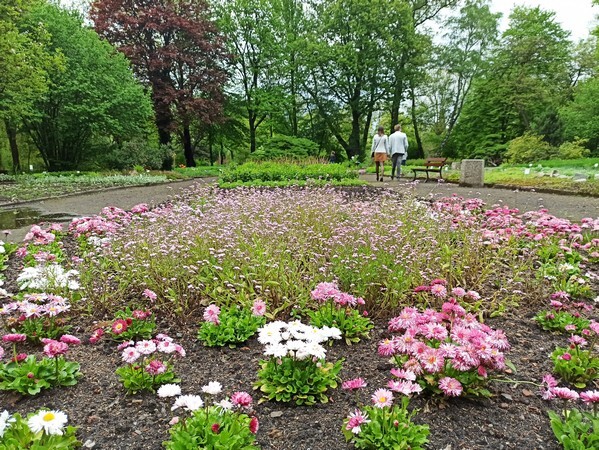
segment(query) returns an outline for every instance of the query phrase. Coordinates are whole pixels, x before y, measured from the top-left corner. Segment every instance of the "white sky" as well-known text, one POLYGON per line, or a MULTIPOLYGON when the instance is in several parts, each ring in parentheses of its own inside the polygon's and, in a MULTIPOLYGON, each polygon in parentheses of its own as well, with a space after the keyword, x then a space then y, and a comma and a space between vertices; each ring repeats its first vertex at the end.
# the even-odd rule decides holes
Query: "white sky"
POLYGON ((561 23, 564 29, 570 31, 572 40, 576 41, 589 36, 590 31, 596 23, 596 18, 599 13, 599 7, 592 5, 592 0, 492 0, 492 10, 503 13, 502 24, 502 29, 507 28, 508 18, 509 14, 514 5, 533 6, 531 7, 539 6, 543 9, 548 10, 556 11, 556 20, 561 23))

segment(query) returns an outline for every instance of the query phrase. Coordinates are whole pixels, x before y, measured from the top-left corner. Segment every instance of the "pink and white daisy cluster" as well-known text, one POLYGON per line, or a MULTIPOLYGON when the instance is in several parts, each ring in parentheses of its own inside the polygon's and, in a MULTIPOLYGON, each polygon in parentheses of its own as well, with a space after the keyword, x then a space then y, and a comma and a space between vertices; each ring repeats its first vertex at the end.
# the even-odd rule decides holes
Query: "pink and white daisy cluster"
POLYGON ((31 227, 30 231, 26 234, 23 240, 25 242, 30 242, 36 245, 46 245, 51 243, 55 241, 56 237, 52 231, 61 231, 62 227, 60 224, 54 224, 46 230, 42 229, 39 225, 35 225, 31 227))
MULTIPOLYGON (((200 395, 181 395, 181 390, 179 386, 171 384, 163 385, 158 391, 158 396, 162 398, 178 396, 170 409, 174 411, 181 408, 192 412, 204 407, 204 408, 217 407, 221 412, 238 413, 246 413, 251 415, 251 419, 248 426, 251 433, 256 434, 259 427, 259 422, 253 410, 253 399, 250 394, 244 391, 235 391, 229 396, 217 401, 215 397, 222 392, 222 384, 216 381, 212 381, 202 387, 202 391, 209 396, 208 401, 212 400, 212 405, 206 403, 200 395)), ((218 433, 220 428, 219 424, 212 424, 212 431, 218 433)), ((179 417, 174 417, 170 424, 175 424, 179 422, 179 417)))
POLYGON ((41 293, 39 294, 25 294, 24 300, 7 303, 0 308, 0 316, 5 316, 16 315, 20 322, 30 318, 51 317, 55 317, 70 310, 70 304, 67 298, 52 294, 41 293))
POLYGON ((473 314, 467 314, 454 299, 443 304, 441 313, 431 309, 420 312, 414 308, 404 308, 399 315, 389 321, 389 331, 398 334, 379 343, 378 351, 381 356, 392 357, 396 363, 400 364, 402 370, 396 369, 391 373, 401 381, 390 381, 389 388, 407 394, 420 392, 411 382, 417 379, 422 387, 427 387, 425 379, 434 379, 436 384, 433 388, 438 388, 449 396, 460 396, 463 390, 459 381, 453 377, 461 372, 475 371, 478 375, 478 381, 484 380, 488 375, 488 371, 502 371, 506 368, 504 351, 509 350, 510 346, 504 333, 500 330, 494 330, 478 321, 473 314))
POLYGON ((156 353, 161 353, 167 355, 174 356, 185 357, 186 353, 182 346, 174 342, 172 338, 163 334, 159 334, 155 339, 149 340, 144 340, 136 342, 130 341, 122 343, 119 347, 122 352, 122 360, 126 363, 131 364, 138 363, 141 358, 144 364, 144 369, 149 373, 153 375, 164 373, 167 369, 166 364, 157 358, 156 353))
POLYGON ((442 299, 444 299, 451 295, 452 302, 456 298, 463 298, 466 300, 471 300, 475 301, 481 298, 478 292, 471 290, 466 290, 460 287, 456 287, 448 291, 446 279, 435 279, 428 285, 417 286, 414 290, 415 293, 429 293, 433 296, 442 299))
POLYGON ((81 343, 79 339, 74 336, 66 334, 62 336, 59 340, 49 339, 44 338, 41 341, 44 346, 43 351, 44 355, 50 358, 54 358, 65 355, 69 349, 69 345, 78 345, 81 343))
POLYGON ((306 325, 298 321, 289 322, 275 321, 265 325, 258 330, 259 334, 258 340, 261 344, 265 345, 264 354, 271 357, 280 358, 288 356, 298 360, 302 360, 308 358, 325 359, 326 355, 326 350, 321 344, 331 339, 341 339, 341 333, 339 329, 325 326, 321 328, 306 325))
POLYGON ((359 305, 364 305, 365 303, 364 299, 359 297, 354 297, 353 295, 340 291, 336 283, 322 282, 317 285, 315 289, 311 291, 311 297, 312 299, 322 303, 331 300, 339 307, 355 307, 359 305))
POLYGON ((551 375, 548 374, 543 377, 540 391, 541 397, 545 400, 559 399, 567 401, 580 400, 587 404, 597 407, 599 406, 599 390, 589 390, 580 392, 564 387, 560 387, 556 379, 551 375))

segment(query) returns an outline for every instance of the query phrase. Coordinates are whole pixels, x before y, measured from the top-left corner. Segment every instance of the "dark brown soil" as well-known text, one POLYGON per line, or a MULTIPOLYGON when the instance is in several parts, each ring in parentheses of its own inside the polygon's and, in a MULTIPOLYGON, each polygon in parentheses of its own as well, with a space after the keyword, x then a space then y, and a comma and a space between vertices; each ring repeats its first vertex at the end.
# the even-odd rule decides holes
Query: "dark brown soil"
MULTIPOLYGON (((543 374, 550 372, 551 364, 548 355, 557 344, 563 344, 565 338, 541 331, 531 318, 533 314, 523 311, 513 316, 490 320, 488 324, 505 330, 513 347, 509 355, 519 372, 508 376, 514 383, 494 382, 491 386, 494 396, 485 400, 452 399, 443 401, 424 397, 414 399, 410 405, 420 410, 416 422, 430 425, 430 449, 558 449, 549 425, 547 410, 559 406, 540 400, 535 386, 516 383, 520 381, 539 382, 543 374)), ((170 399, 161 399, 152 394, 126 396, 114 373, 120 362, 120 353, 110 341, 94 345, 83 345, 72 350, 68 358, 79 362, 84 375, 76 386, 51 390, 33 398, 25 398, 4 392, 0 394, 0 404, 12 412, 29 413, 40 407, 57 408, 66 412, 71 423, 79 426, 79 439, 96 449, 160 449, 162 442, 168 438, 168 423, 172 416, 170 399)), ((338 389, 331 392, 331 403, 309 407, 300 407, 268 402, 257 406, 256 411, 261 423, 258 440, 263 449, 282 450, 325 450, 350 448, 340 432, 342 420, 355 406, 354 397, 338 389)), ((177 370, 184 393, 200 393, 201 386, 212 380, 220 381, 229 395, 236 390, 252 391, 263 347, 254 339, 238 349, 204 347, 195 339, 196 327, 161 324, 158 331, 167 332, 187 349, 187 357, 178 363, 177 370)), ((351 346, 336 344, 329 350, 328 359, 346 358, 340 378, 364 377, 368 383, 361 400, 366 403, 371 392, 387 383, 391 365, 376 353, 377 343, 385 334, 385 322, 378 322, 371 340, 351 346)), ((82 317, 78 322, 87 324, 72 331, 79 336, 89 335, 93 327, 91 319, 82 317)))

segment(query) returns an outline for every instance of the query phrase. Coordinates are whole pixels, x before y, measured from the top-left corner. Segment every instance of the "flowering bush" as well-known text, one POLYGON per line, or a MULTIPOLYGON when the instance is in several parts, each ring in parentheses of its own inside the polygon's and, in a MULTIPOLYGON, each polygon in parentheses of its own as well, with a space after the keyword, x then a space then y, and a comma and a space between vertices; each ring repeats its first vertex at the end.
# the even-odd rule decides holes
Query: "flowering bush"
POLYGON ((335 283, 328 283, 324 282, 317 285, 315 289, 311 292, 311 298, 322 304, 317 310, 309 310, 307 314, 310 318, 310 324, 316 327, 320 327, 325 326, 338 328, 341 332, 343 337, 348 345, 359 342, 361 338, 369 338, 369 332, 373 327, 372 321, 363 313, 356 309, 360 305, 365 303, 363 299, 340 291, 335 283))
POLYGON ((390 320, 388 328, 390 332, 400 334, 379 343, 378 351, 381 356, 390 357, 399 367, 391 372, 399 381, 389 381, 390 389, 406 393, 406 391, 414 392, 413 384, 406 383, 414 381, 423 389, 448 396, 475 395, 489 396, 490 392, 486 388, 490 372, 505 370, 506 360, 503 352, 509 349, 509 344, 502 330, 495 330, 477 321, 473 314, 467 314, 454 298, 443 304, 441 313, 428 309, 421 313, 414 308, 404 308, 398 316, 390 320))
POLYGON ((42 409, 36 412, 28 414, 25 418, 17 413, 10 415, 5 409, 0 415, 0 449, 5 450, 21 450, 25 449, 48 450, 54 450, 58 449, 69 450, 78 448, 81 444, 76 437, 76 427, 66 426, 68 418, 66 414, 57 410, 48 410, 42 409))
POLYGON ((276 321, 267 324, 259 330, 259 342, 265 346, 264 354, 270 358, 259 363, 261 368, 258 374, 258 380, 253 387, 264 393, 267 400, 274 400, 282 402, 294 402, 299 405, 312 405, 318 402, 327 403, 328 399, 326 392, 329 388, 336 388, 339 373, 342 367, 343 359, 333 363, 325 361, 326 349, 320 344, 326 342, 329 338, 338 339, 342 338, 339 329, 326 327, 320 328, 312 327, 296 321, 288 323, 276 321))
POLYGON ((160 333, 154 340, 128 341, 120 344, 118 348, 122 351, 122 359, 127 365, 117 369, 116 373, 128 393, 133 394, 144 390, 155 392, 156 388, 162 385, 179 381, 174 371, 173 362, 176 357, 185 357, 185 351, 180 345, 173 342, 172 338, 160 333), (166 355, 161 358, 160 354, 166 355))
POLYGON ((573 383, 576 387, 585 387, 588 382, 599 378, 599 357, 594 351, 599 335, 599 322, 591 321, 588 329, 584 329, 581 334, 586 337, 576 335, 572 335, 569 340, 571 346, 567 347, 557 347, 553 352, 551 356, 554 364, 554 372, 560 376, 563 380, 573 383))
POLYGON ((113 339, 121 341, 127 341, 137 339, 150 339, 156 327, 155 319, 151 311, 138 309, 132 311, 129 307, 124 310, 118 311, 115 315, 115 320, 109 327, 108 332, 113 339))
MULTIPOLYGON (((39 361, 35 355, 18 354, 16 348, 16 343, 25 341, 27 336, 23 334, 8 334, 3 336, 2 341, 13 343, 13 358, 5 364, 0 363, 0 390, 5 390, 18 392, 24 395, 37 395, 41 390, 57 386, 70 386, 75 385, 80 374, 80 364, 73 362, 67 361, 64 356, 68 350, 70 345, 76 345, 81 342, 75 336, 63 335, 59 341, 45 338, 41 340, 44 345, 44 357, 39 361)), ((5 351, 0 347, 0 359, 5 351)))
POLYGON ((214 304, 208 306, 204 313, 204 321, 200 327, 198 334, 198 339, 202 341, 206 346, 213 347, 219 347, 227 345, 231 347, 246 341, 256 333, 257 329, 265 323, 264 317, 266 306, 262 300, 256 300, 251 309, 234 305, 220 309, 214 304))
POLYGON ((174 425, 169 431, 171 439, 163 444, 167 450, 186 450, 191 448, 206 449, 250 450, 259 448, 255 443, 255 436, 259 427, 259 423, 252 408, 252 397, 245 392, 236 392, 230 397, 217 402, 213 400, 221 391, 222 386, 217 382, 211 382, 203 388, 203 392, 212 399, 212 404, 205 403, 199 395, 186 395, 178 397, 173 405, 172 410, 182 407, 191 412, 191 416, 181 421, 177 416, 170 423, 174 425))
POLYGON ((48 338, 55 339, 64 334, 69 330, 70 326, 67 325, 67 319, 63 316, 70 310, 70 305, 68 299, 57 295, 43 294, 25 294, 24 300, 7 303, 0 310, 0 314, 7 329, 27 335, 28 339, 34 342, 38 342, 43 338, 48 338))
POLYGON ((388 450, 403 449, 422 450, 428 441, 429 427, 425 425, 415 425, 411 420, 417 411, 408 412, 409 398, 403 397, 401 401, 401 406, 393 403, 394 397, 391 391, 384 389, 378 389, 372 396, 373 405, 357 409, 344 420, 342 430, 347 441, 352 443, 356 449, 379 450, 388 450))

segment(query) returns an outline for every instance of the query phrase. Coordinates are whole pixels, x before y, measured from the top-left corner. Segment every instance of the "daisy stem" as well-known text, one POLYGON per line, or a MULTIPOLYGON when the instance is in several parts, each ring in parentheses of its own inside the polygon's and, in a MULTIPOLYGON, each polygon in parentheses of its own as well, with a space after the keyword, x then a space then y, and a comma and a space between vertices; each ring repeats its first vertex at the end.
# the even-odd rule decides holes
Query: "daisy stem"
POLYGON ((13 342, 13 353, 14 361, 17 365, 19 364, 17 356, 16 343, 17 342, 13 342))
POLYGON ((55 359, 55 373, 56 383, 58 386, 59 382, 59 371, 58 356, 57 356, 53 359, 55 359))

